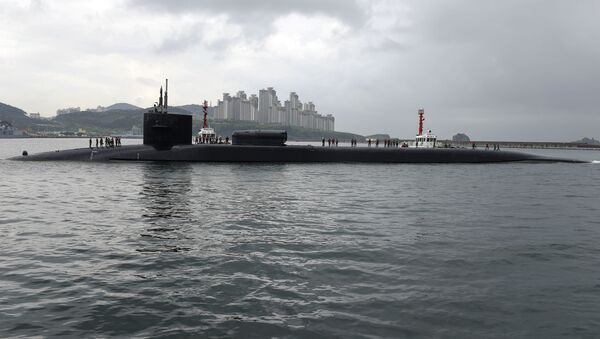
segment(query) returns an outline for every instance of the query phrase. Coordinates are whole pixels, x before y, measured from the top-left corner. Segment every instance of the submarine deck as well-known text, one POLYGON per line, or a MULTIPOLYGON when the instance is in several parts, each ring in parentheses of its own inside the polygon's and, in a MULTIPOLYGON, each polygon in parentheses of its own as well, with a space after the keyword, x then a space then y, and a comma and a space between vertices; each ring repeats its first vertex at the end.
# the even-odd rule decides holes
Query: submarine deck
POLYGON ((83 148, 41 153, 31 155, 14 157, 10 160, 35 161, 167 161, 192 162, 272 162, 309 163, 314 162, 321 163, 350 162, 363 163, 493 163, 522 161, 523 162, 563 162, 580 163, 585 161, 545 157, 518 152, 464 149, 426 148, 347 147, 297 146, 268 146, 209 144, 175 146, 169 150, 157 150, 153 147, 148 145, 134 145, 106 148, 83 148))

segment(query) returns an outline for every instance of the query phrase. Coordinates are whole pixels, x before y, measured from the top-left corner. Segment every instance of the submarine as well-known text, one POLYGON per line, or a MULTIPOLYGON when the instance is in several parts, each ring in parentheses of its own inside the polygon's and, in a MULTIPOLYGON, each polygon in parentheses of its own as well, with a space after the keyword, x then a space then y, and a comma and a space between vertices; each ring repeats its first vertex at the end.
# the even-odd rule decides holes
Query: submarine
MULTIPOLYGON (((10 159, 24 161, 71 161, 94 162, 121 161, 213 162, 248 163, 493 163, 516 162, 584 162, 577 160, 545 157, 518 152, 456 148, 435 148, 435 139, 428 134, 423 134, 423 112, 419 109, 419 133, 414 147, 331 147, 304 145, 286 145, 287 135, 286 130, 253 130, 237 131, 233 133, 231 143, 218 143, 214 140, 205 140, 201 143, 192 143, 192 116, 188 115, 168 113, 168 79, 165 86, 164 101, 161 87, 159 100, 150 111, 143 115, 143 144, 112 147, 91 147, 40 153, 30 155, 25 152, 20 156, 10 159), (433 147, 427 147, 426 141, 433 140, 433 147)), ((206 127, 206 103, 204 109, 204 127, 206 127)))

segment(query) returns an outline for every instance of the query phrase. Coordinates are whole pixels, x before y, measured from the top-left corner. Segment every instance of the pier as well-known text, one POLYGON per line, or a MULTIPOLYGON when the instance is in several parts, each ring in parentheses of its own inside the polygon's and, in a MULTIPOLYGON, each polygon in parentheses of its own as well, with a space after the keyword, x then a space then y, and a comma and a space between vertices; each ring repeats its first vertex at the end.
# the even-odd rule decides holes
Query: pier
POLYGON ((494 145, 500 145, 501 149, 511 148, 532 149, 577 149, 600 150, 600 145, 593 145, 581 143, 565 142, 538 142, 516 141, 483 141, 479 140, 467 142, 458 142, 450 140, 441 140, 440 144, 448 144, 454 147, 463 147, 468 148, 475 144, 477 148, 485 148, 486 144, 491 148, 494 145))

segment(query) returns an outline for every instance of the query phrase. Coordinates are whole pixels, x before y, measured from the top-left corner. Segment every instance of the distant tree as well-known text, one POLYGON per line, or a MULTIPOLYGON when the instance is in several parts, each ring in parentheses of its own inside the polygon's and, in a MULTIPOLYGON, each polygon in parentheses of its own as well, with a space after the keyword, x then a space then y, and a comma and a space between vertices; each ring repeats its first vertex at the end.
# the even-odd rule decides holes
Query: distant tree
POLYGON ((456 142, 470 142, 470 139, 466 134, 462 133, 458 133, 452 137, 452 140, 456 142))

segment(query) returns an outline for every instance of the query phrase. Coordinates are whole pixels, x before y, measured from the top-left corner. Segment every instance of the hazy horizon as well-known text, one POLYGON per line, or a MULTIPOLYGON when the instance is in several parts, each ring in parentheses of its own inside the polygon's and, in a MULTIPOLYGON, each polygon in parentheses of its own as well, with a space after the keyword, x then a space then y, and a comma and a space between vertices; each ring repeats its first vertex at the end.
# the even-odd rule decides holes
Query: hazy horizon
POLYGON ((600 24, 594 15, 600 11, 600 2, 524 1, 419 1, 313 0, 300 2, 215 0, 197 1, 118 0, 110 1, 19 1, 5 0, 0 9, 0 19, 5 23, 0 38, 1 102, 52 117, 59 108, 78 106, 84 109, 124 102, 144 107, 152 105, 165 78, 169 78, 169 100, 171 105, 200 104, 204 99, 216 104, 223 92, 236 93, 239 89, 255 95, 261 88, 274 87, 281 102, 293 91, 299 94, 301 102, 313 101, 320 114, 334 114, 337 130, 362 134, 385 133, 396 136, 410 136, 416 133, 418 107, 426 108, 425 127, 445 138, 461 132, 475 139, 498 140, 571 141, 586 137, 599 139, 600 116, 597 111, 600 104, 597 60, 600 55, 600 24))

